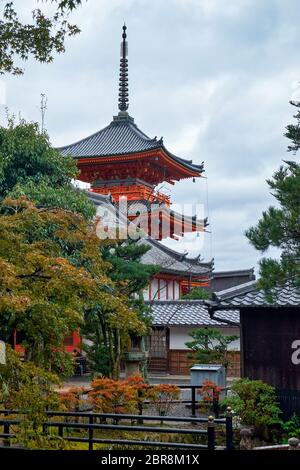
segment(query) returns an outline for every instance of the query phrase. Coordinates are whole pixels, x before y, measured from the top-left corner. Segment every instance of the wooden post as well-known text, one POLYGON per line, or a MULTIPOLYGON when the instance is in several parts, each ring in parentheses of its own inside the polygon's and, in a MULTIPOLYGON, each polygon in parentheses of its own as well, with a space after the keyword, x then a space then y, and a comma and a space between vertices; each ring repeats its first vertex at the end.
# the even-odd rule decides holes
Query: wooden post
POLYGON ((42 431, 44 435, 47 435, 48 428, 46 424, 44 422, 42 425, 42 431))
MULTIPOLYGON (((93 444, 94 430, 93 428, 89 428, 89 451, 93 451, 93 444)), ((94 418, 92 414, 89 417, 89 424, 92 425, 94 424, 94 418)))
POLYGON ((208 450, 214 450, 215 448, 215 429, 214 420, 213 416, 209 416, 208 419, 208 426, 207 430, 208 436, 208 450))
POLYGON ((233 440, 233 422, 232 424, 233 413, 231 407, 227 407, 226 414, 226 450, 232 450, 234 449, 233 440))
MULTIPOLYGON (((4 435, 5 434, 9 434, 10 432, 10 424, 7 422, 5 422, 3 428, 4 435)), ((9 436, 3 439, 3 445, 6 447, 10 447, 10 440, 9 436)))
POLYGON ((193 385, 191 389, 192 401, 192 417, 196 417, 196 387, 193 387, 193 385))
POLYGON ((219 418, 219 399, 218 397, 214 397, 213 400, 213 411, 215 415, 215 418, 219 418))
POLYGON ((59 425, 58 428, 58 434, 60 438, 63 438, 63 425, 59 425))
MULTIPOLYGON (((143 414, 143 409, 142 394, 140 390, 138 392, 138 399, 139 397, 138 406, 138 412, 139 416, 142 416, 143 414)), ((138 424, 143 424, 143 419, 138 419, 138 424)))

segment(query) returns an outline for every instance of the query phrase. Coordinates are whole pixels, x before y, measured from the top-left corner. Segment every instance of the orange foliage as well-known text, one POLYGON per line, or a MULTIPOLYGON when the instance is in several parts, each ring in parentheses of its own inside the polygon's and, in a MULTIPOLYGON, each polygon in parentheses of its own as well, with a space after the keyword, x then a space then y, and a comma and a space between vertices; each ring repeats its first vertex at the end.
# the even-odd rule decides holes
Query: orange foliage
POLYGON ((180 396, 180 389, 176 385, 166 384, 160 384, 152 386, 152 398, 153 404, 157 410, 160 416, 167 415, 170 411, 172 407, 174 400, 178 400, 180 396))
POLYGON ((142 376, 138 375, 134 375, 125 380, 117 381, 107 378, 101 378, 94 380, 91 384, 92 389, 89 393, 89 401, 93 404, 94 410, 103 413, 135 413, 139 411, 141 406, 144 402, 149 400, 155 407, 160 415, 166 415, 170 410, 172 405, 172 401, 178 399, 180 395, 180 390, 177 386, 168 384, 150 385, 145 382, 142 376))
POLYGON ((218 386, 212 381, 206 379, 203 383, 202 388, 197 392, 202 395, 203 400, 210 403, 214 401, 218 401, 219 399, 220 393, 222 389, 218 386))
POLYGON ((95 411, 102 413, 130 413, 135 411, 138 399, 137 389, 136 389, 125 381, 117 381, 107 378, 99 378, 92 381, 91 385, 92 389, 89 393, 89 398, 93 405, 95 411))
POLYGON ((59 394, 60 403, 65 411, 77 411, 82 403, 83 403, 83 398, 84 388, 80 387, 75 387, 69 389, 65 391, 60 391, 59 394))

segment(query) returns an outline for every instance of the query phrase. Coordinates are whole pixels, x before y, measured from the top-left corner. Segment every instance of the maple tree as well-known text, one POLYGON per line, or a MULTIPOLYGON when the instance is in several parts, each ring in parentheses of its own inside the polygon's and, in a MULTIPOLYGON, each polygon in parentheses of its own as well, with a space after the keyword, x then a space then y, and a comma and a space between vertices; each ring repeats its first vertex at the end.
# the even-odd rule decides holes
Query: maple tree
POLYGON ((85 404, 84 398, 83 397, 85 393, 85 389, 82 387, 72 387, 66 390, 61 390, 57 393, 59 393, 59 399, 61 407, 64 411, 79 411, 81 406, 85 404))
POLYGON ((152 386, 152 391, 151 400, 160 417, 161 416, 165 416, 169 414, 174 404, 173 401, 180 399, 180 389, 178 386, 171 384, 159 384, 152 386))
POLYGON ((95 411, 103 413, 131 413, 136 410, 137 402, 137 391, 135 387, 125 381, 115 380, 107 378, 99 378, 92 381, 91 385, 92 389, 89 393, 89 398, 93 406, 95 411))
POLYGON ((179 399, 180 395, 180 389, 176 385, 168 384, 163 384, 151 385, 145 382, 144 378, 140 375, 135 375, 123 380, 115 380, 103 377, 98 378, 91 382, 91 390, 88 392, 89 398, 94 410, 103 413, 136 413, 140 410, 140 406, 146 401, 151 402, 158 412, 160 416, 167 415, 170 411, 173 405, 173 401, 179 399))
POLYGON ((22 343, 25 347, 27 358, 35 357, 35 361, 43 361, 60 372, 71 373, 72 361, 62 348, 63 337, 80 327, 87 337, 92 336, 93 345, 88 348, 88 359, 93 370, 118 378, 122 353, 129 347, 132 336, 145 334, 145 306, 140 298, 135 298, 135 292, 145 286, 154 269, 139 264, 135 247, 121 248, 119 241, 108 240, 108 244, 97 237, 97 219, 91 220, 96 211, 84 191, 72 186, 78 172, 75 161, 70 157, 62 157, 58 151, 52 147, 46 133, 40 131, 37 124, 21 121, 17 125, 9 118, 8 128, 0 128, 0 196, 3 236, 7 225, 6 239, 0 259, 3 273, 3 293, 0 304, 10 304, 12 295, 7 284, 13 283, 15 291, 22 292, 8 310, 4 308, 0 323, 4 337, 8 338, 15 328, 22 337, 22 343), (25 251, 18 257, 9 260, 4 252, 14 251, 10 244, 16 247, 18 242, 25 251), (23 312, 28 312, 30 303, 30 322, 23 312), (55 295, 48 290, 56 284, 55 295), (35 295, 35 309, 31 302, 35 295), (117 248, 115 255, 110 250, 117 248))
POLYGON ((5 3, 0 27, 1 38, 0 45, 0 73, 10 72, 16 75, 24 73, 20 67, 17 59, 27 60, 31 56, 39 62, 44 63, 52 62, 54 57, 54 53, 61 53, 65 52, 65 41, 67 37, 71 37, 77 35, 80 31, 78 26, 69 22, 70 13, 82 4, 82 0, 52 0, 49 3, 55 4, 55 9, 47 14, 44 9, 37 8, 32 11, 32 22, 26 23, 21 20, 15 6, 17 2, 11 1, 5 3))
POLYGON ((108 350, 111 355, 111 374, 120 358, 115 358, 114 343, 116 336, 123 348, 128 344, 131 333, 145 334, 145 324, 138 319, 136 312, 129 306, 125 296, 118 296, 113 290, 114 284, 107 274, 110 265, 101 257, 101 242, 96 235, 95 224, 87 221, 80 215, 60 209, 38 208, 24 198, 17 200, 5 199, 0 207, 0 279, 0 335, 8 342, 14 330, 22 335, 22 345, 25 349, 25 358, 49 370, 55 370, 60 373, 71 373, 72 358, 63 350, 63 341, 66 336, 83 325, 86 311, 99 311, 108 344, 108 350))
POLYGON ((220 394, 222 390, 222 388, 220 387, 214 382, 210 380, 206 379, 202 384, 202 388, 198 390, 198 394, 200 394, 205 402, 211 403, 219 400, 220 394))

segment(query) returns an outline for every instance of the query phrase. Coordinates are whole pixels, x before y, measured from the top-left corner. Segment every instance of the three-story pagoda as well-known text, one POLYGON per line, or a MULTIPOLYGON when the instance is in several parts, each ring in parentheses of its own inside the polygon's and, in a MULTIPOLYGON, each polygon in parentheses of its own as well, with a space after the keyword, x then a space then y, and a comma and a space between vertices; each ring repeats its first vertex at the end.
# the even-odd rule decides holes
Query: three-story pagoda
POLYGON ((118 114, 107 127, 73 144, 58 148, 63 156, 71 155, 75 158, 80 171, 79 180, 91 184, 91 190, 96 193, 110 195, 113 202, 117 207, 126 198, 128 210, 126 214, 131 221, 139 217, 140 221, 146 218, 147 234, 159 240, 168 236, 181 235, 187 232, 204 230, 207 220, 199 220, 195 217, 183 215, 170 209, 171 202, 169 196, 156 190, 157 186, 164 182, 172 184, 183 179, 200 177, 203 171, 203 164, 198 165, 177 156, 170 152, 165 146, 162 138, 151 138, 138 128, 133 119, 128 112, 129 104, 128 81, 128 49, 126 28, 124 24, 122 37, 120 66, 118 114), (164 232, 163 226, 168 227, 164 232))

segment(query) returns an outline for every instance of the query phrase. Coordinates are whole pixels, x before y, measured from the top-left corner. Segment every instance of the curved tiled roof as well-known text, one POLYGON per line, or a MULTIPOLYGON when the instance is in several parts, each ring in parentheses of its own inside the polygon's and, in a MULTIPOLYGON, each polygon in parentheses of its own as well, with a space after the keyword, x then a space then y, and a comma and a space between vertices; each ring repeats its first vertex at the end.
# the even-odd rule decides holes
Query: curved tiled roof
POLYGON ((161 243, 149 237, 138 240, 138 243, 148 245, 150 249, 142 256, 141 261, 142 264, 153 264, 162 266, 161 272, 168 273, 192 275, 195 276, 200 275, 208 275, 210 278, 213 267, 213 262, 207 262, 205 263, 201 261, 199 256, 195 258, 187 258, 186 254, 179 253, 167 247, 161 243))
POLYGON ((281 287, 274 288, 272 292, 272 297, 270 300, 263 291, 257 289, 256 281, 251 281, 244 284, 221 291, 214 295, 213 301, 211 304, 214 310, 230 308, 266 307, 300 307, 300 290, 288 283, 281 287))
POLYGON ((224 312, 223 311, 224 321, 217 320, 210 317, 207 306, 200 300, 180 300, 176 301, 157 301, 149 303, 151 311, 152 321, 152 326, 163 326, 161 325, 178 326, 229 326, 226 321, 239 324, 239 314, 238 310, 232 310, 224 312))
POLYGON ((92 157, 124 154, 128 153, 145 151, 161 147, 161 142, 155 139, 152 139, 147 136, 134 124, 133 120, 125 119, 122 121, 114 120, 106 127, 90 136, 70 145, 62 147, 58 149, 63 156, 71 155, 75 158, 92 157))
POLYGON ((156 137, 152 139, 139 129, 135 123, 133 118, 126 114, 125 116, 116 116, 108 126, 101 130, 73 144, 57 148, 63 156, 71 155, 75 158, 82 158, 112 156, 143 152, 158 149, 162 149, 176 162, 193 171, 199 172, 203 170, 203 165, 194 165, 191 161, 180 158, 171 153, 164 147, 162 138, 158 140, 156 137))

